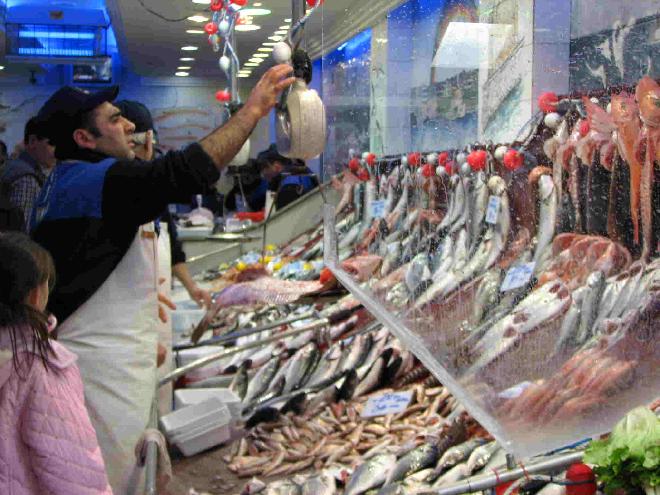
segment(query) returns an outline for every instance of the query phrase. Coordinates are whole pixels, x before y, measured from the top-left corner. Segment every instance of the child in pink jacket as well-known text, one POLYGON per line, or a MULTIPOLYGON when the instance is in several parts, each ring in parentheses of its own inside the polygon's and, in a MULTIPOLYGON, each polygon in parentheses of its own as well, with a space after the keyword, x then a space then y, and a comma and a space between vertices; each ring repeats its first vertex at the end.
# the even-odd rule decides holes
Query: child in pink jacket
POLYGON ((49 339, 49 321, 44 313, 48 299, 49 287, 54 281, 54 268, 49 253, 21 233, 0 233, 0 493, 4 495, 112 495, 100 449, 84 403, 83 387, 75 355, 56 342, 49 339))

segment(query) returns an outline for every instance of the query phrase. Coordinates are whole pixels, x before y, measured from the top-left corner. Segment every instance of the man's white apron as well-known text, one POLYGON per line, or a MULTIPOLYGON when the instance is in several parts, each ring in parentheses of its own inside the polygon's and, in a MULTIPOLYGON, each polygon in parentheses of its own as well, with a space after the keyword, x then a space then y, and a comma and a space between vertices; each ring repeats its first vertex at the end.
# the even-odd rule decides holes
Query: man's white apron
POLYGON ((156 388, 156 353, 159 332, 152 326, 158 310, 157 294, 158 282, 157 238, 152 224, 140 228, 132 244, 122 260, 104 283, 87 302, 62 323, 58 332, 58 340, 77 355, 85 389, 86 403, 104 458, 110 482, 115 495, 126 495, 135 480, 135 445, 149 424, 152 402, 156 388))
MULTIPOLYGON (((166 279, 159 287, 159 291, 169 298, 171 296, 172 276, 170 237, 168 230, 168 224, 165 222, 160 222, 160 233, 158 239, 158 263, 159 279, 166 279)), ((156 323, 158 330, 158 335, 159 343, 167 349, 167 355, 164 362, 158 369, 158 378, 161 378, 173 369, 172 343, 172 321, 169 309, 165 309, 168 314, 168 321, 164 323, 157 319, 156 323)), ((160 415, 164 415, 172 410, 172 396, 173 384, 170 383, 159 388, 158 399, 158 410, 160 415)))

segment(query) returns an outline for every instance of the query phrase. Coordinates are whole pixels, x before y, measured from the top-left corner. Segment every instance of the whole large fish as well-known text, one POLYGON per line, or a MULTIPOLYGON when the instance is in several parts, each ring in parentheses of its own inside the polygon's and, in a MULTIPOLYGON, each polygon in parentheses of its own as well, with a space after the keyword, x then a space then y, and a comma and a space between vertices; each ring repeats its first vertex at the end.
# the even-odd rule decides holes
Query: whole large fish
POLYGON ((248 383, 245 395, 242 400, 244 404, 249 404, 267 390, 270 383, 277 371, 280 365, 280 357, 272 357, 268 362, 259 368, 253 377, 248 383))
POLYGON ((588 341, 592 334, 594 325, 598 315, 598 309, 606 284, 605 276, 602 272, 598 271, 593 273, 588 277, 587 282, 588 290, 584 297, 581 307, 581 312, 580 321, 576 338, 576 344, 581 345, 588 341))
POLYGON ((342 354, 341 342, 337 342, 330 347, 321 358, 317 366, 306 384, 306 387, 314 387, 325 383, 334 376, 336 375, 342 354))
POLYGON ((359 368, 369 352, 372 342, 373 337, 369 334, 362 334, 354 337, 352 342, 346 346, 341 362, 338 368, 340 373, 342 372, 359 368))
POLYGON ((470 224, 471 251, 476 246, 480 239, 484 227, 484 223, 489 199, 489 191, 487 185, 486 176, 484 172, 478 172, 474 177, 472 183, 473 188, 471 196, 472 200, 470 208, 471 212, 471 216, 469 220, 470 224))
POLYGON ((434 466, 438 459, 439 452, 437 446, 429 443, 420 446, 414 449, 410 452, 399 459, 395 466, 390 472, 385 482, 386 485, 403 479, 417 472, 430 466, 434 466))
POLYGON ((335 477, 328 473, 322 472, 317 474, 316 474, 306 480, 302 486, 301 495, 334 495, 337 491, 335 477))
POLYGON ((454 483, 466 478, 470 475, 467 465, 468 464, 464 462, 455 466, 448 471, 437 479, 432 486, 432 488, 437 488, 454 483))
POLYGON ((433 472, 429 477, 429 481, 432 481, 448 469, 467 460, 473 451, 478 447, 485 444, 485 440, 478 438, 469 440, 459 445, 454 446, 446 450, 439 459, 433 472))
POLYGON ((310 370, 317 364, 318 356, 318 348, 314 343, 310 343, 300 349, 290 358, 292 362, 288 368, 285 377, 285 385, 282 392, 285 393, 292 391, 300 387, 303 383, 305 378, 309 377, 310 370))
POLYGON ((547 247, 551 245, 555 232, 555 228, 557 221, 557 211, 559 199, 556 193, 556 188, 554 182, 550 176, 546 175, 542 175, 539 179, 538 185, 539 191, 539 200, 540 204, 538 228, 536 238, 536 245, 534 253, 533 262, 538 263, 547 247))
POLYGON ((345 495, 359 495, 371 489, 380 487, 385 481, 389 473, 396 466, 396 456, 392 454, 382 454, 374 457, 359 466, 352 474, 347 484, 345 491, 345 495))
POLYGON ((495 440, 484 445, 477 447, 471 454, 467 461, 467 470, 472 474, 486 466, 495 453, 501 448, 499 446, 495 440))

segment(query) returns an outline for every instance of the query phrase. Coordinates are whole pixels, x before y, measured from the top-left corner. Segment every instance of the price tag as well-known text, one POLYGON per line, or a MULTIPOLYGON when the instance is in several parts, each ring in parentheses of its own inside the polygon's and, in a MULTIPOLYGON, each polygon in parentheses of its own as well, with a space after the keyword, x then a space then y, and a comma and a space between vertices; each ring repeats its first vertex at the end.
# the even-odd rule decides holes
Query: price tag
POLYGON ((501 292, 505 292, 522 287, 529 282, 534 272, 535 264, 534 262, 530 262, 511 267, 508 271, 500 288, 501 292))
POLYGON ((242 224, 240 220, 236 218, 228 218, 226 222, 225 229, 228 232, 233 232, 240 231, 242 228, 242 224))
POLYGON ((396 254, 400 247, 400 243, 398 242, 394 242, 387 245, 387 251, 390 256, 394 256, 396 254))
POLYGON ((501 197, 490 195, 486 215, 486 222, 493 225, 497 223, 497 218, 499 213, 501 201, 501 197))
POLYGON ((412 397, 412 391, 406 391, 404 392, 388 393, 375 397, 370 398, 362 412, 362 417, 370 417, 381 416, 391 414, 396 414, 405 411, 409 404, 412 397))
POLYGON ((384 218, 385 212, 386 201, 384 200, 372 200, 370 205, 371 215, 372 218, 384 218))

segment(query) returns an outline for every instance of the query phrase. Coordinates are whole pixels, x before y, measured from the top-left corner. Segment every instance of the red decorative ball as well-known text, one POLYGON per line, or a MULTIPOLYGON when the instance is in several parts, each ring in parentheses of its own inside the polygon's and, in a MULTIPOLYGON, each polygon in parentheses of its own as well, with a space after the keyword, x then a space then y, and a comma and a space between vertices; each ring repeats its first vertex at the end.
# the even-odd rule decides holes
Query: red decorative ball
POLYGON ((445 169, 448 175, 450 176, 453 174, 454 170, 454 162, 452 161, 447 161, 447 162, 445 165, 445 169))
POLYGON ((334 276, 331 271, 327 268, 323 268, 320 273, 319 281, 321 284, 325 284, 330 281, 334 278, 334 276))
POLYGON ((545 113, 550 113, 556 111, 556 107, 559 100, 557 95, 553 92, 547 92, 540 95, 538 100, 539 108, 545 113))
POLYGON ((594 474, 590 467, 582 463, 575 463, 569 467, 566 473, 566 478, 573 482, 578 482, 581 484, 567 485, 566 488, 566 495, 594 495, 596 491, 596 486, 594 474))
POLYGON ((237 5, 241 7, 245 6, 247 4, 247 0, 230 0, 230 3, 237 5))
POLYGON ((360 180, 364 181, 368 181, 370 177, 368 172, 366 169, 362 168, 358 173, 357 176, 360 180))
POLYGON ((449 158, 449 153, 445 151, 446 152, 441 152, 438 156, 438 163, 441 165, 446 165, 447 162, 449 158))
POLYGON ((207 34, 210 35, 217 33, 218 29, 217 25, 213 22, 210 22, 205 25, 204 29, 207 34))
POLYGON ((210 7, 211 11, 217 12, 218 11, 222 10, 224 6, 223 1, 224 0, 212 0, 210 7))
POLYGON ((505 154, 503 160, 504 165, 508 170, 513 171, 521 167, 524 162, 524 158, 522 154, 517 151, 513 149, 509 149, 505 154))
POLYGON ((421 154, 418 152, 414 152, 409 154, 408 155, 408 165, 412 166, 413 167, 419 166, 421 161, 421 154))
POLYGON ((216 92, 215 96, 216 100, 223 103, 228 102, 231 100, 231 93, 228 91, 224 90, 220 90, 216 92))
POLYGON ((375 164, 376 160, 376 155, 372 153, 369 153, 366 158, 365 161, 369 166, 373 166, 375 164))
POLYGON ((473 171, 477 171, 484 170, 486 166, 487 160, 487 155, 486 151, 482 150, 478 150, 470 153, 467 158, 467 161, 473 171))
MULTIPOLYGON (((307 0, 307 4, 309 7, 313 7, 316 6, 317 2, 317 0, 307 0)), ((317 3, 323 4, 324 0, 319 0, 321 1, 317 3)))
POLYGON ((579 132, 582 137, 585 137, 590 131, 590 125, 588 120, 581 120, 579 124, 579 132))
POLYGON ((435 175, 435 169, 432 165, 428 164, 427 164, 422 167, 422 174, 424 177, 429 178, 435 175))
POLYGON ((237 25, 242 25, 246 24, 247 20, 244 17, 240 16, 239 16, 236 22, 237 25))
POLYGON ((356 173, 359 171, 360 167, 360 163, 359 159, 355 158, 352 158, 348 164, 348 168, 352 171, 350 172, 356 173))

